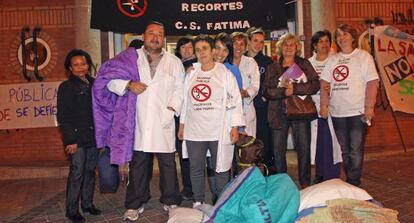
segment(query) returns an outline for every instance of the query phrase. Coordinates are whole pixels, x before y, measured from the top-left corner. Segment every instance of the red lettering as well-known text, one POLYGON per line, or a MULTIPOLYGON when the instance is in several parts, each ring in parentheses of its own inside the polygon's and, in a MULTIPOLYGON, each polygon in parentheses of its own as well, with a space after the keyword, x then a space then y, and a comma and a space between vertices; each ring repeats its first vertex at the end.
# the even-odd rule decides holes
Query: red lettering
POLYGON ((399 52, 401 55, 405 55, 406 51, 406 42, 399 42, 400 49, 399 52))
POLYGON ((9 113, 10 109, 2 109, 4 110, 0 110, 0 121, 10 121, 10 115, 9 113))
POLYGON ((378 39, 377 43, 378 45, 378 51, 386 52, 385 51, 387 50, 385 48, 381 48, 381 39, 378 39))
POLYGON ((414 48, 413 44, 409 43, 409 46, 407 51, 407 55, 405 56, 407 56, 411 55, 409 54, 414 55, 414 48))
POLYGON ((397 53, 394 46, 392 41, 389 41, 387 50, 389 51, 393 51, 396 55, 397 53))

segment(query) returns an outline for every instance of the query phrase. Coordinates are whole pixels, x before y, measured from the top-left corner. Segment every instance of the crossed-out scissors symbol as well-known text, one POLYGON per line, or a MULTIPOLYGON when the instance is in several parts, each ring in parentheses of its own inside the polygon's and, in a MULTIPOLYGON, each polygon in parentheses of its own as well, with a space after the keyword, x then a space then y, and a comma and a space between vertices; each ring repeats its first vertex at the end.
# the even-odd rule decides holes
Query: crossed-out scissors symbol
POLYGON ((197 101, 201 102, 205 101, 209 99, 211 95, 211 89, 208 85, 204 84, 198 84, 192 88, 191 93, 192 97, 197 101))

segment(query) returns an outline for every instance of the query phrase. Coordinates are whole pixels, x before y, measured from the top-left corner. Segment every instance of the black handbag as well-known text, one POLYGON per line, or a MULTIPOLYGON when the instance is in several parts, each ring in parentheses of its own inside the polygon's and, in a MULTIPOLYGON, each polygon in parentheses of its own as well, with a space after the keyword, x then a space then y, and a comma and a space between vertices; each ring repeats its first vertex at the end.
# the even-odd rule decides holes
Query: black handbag
POLYGON ((307 96, 303 99, 296 95, 292 95, 285 99, 286 115, 288 119, 297 120, 305 120, 303 119, 311 120, 316 119, 318 116, 317 110, 314 102, 311 97, 312 96, 307 96))

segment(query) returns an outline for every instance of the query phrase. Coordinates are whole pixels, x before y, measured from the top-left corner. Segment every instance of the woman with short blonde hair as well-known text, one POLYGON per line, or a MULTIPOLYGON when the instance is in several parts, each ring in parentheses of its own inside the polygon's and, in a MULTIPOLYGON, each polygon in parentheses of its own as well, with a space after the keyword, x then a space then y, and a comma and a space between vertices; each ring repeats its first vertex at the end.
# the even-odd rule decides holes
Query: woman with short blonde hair
POLYGON ((283 35, 282 35, 279 40, 276 44, 276 52, 279 57, 282 56, 282 48, 285 43, 289 40, 293 40, 293 41, 296 45, 296 55, 300 56, 302 53, 302 45, 298 37, 295 35, 291 33, 287 33, 283 35))
POLYGON ((277 49, 279 56, 279 61, 268 66, 265 77, 264 84, 264 95, 269 102, 268 107, 268 121, 269 125, 272 130, 273 149, 275 168, 277 173, 287 173, 286 153, 289 130, 291 126, 295 149, 297 152, 298 161, 299 183, 302 189, 310 185, 311 174, 310 153, 310 119, 295 119, 287 117, 286 110, 287 106, 286 99, 290 97, 301 97, 303 99, 317 93, 319 89, 319 80, 318 75, 310 62, 305 59, 300 57, 301 53, 301 45, 299 39, 291 33, 287 33, 281 37, 277 44, 277 49), (288 70, 294 70, 295 75, 288 75, 288 70))

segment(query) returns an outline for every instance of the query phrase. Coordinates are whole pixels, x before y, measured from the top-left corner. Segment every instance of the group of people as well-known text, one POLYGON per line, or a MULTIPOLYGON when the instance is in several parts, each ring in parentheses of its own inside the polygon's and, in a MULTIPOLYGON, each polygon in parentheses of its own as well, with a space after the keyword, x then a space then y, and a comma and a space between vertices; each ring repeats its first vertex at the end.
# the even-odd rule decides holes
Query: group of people
POLYGON ((68 179, 66 202, 66 216, 75 223, 85 220, 79 211, 79 198, 83 212, 96 215, 102 212, 92 204, 95 178, 95 168, 98 158, 98 148, 109 147, 112 164, 124 165, 129 162, 129 175, 126 193, 124 219, 134 221, 138 219, 150 197, 153 156, 158 158, 161 198, 165 211, 177 207, 183 199, 193 199, 193 208, 205 202, 205 171, 208 176, 208 182, 214 203, 235 172, 234 163, 234 145, 240 134, 252 135, 264 142, 264 164, 276 173, 287 173, 286 153, 289 128, 292 129, 294 147, 297 151, 300 188, 305 188, 311 184, 311 158, 316 160, 316 182, 340 177, 340 163, 343 159, 347 182, 357 186, 361 185, 361 179, 364 144, 367 126, 374 115, 374 107, 378 83, 378 77, 372 57, 367 52, 357 49, 357 34, 355 29, 347 25, 341 25, 335 30, 334 37, 339 53, 331 53, 332 36, 327 30, 313 34, 311 47, 314 55, 308 60, 301 57, 301 43, 295 35, 289 33, 282 36, 277 43, 278 61, 274 62, 262 53, 266 33, 260 28, 251 27, 247 32, 221 33, 214 37, 199 34, 196 38, 184 37, 177 42, 175 55, 166 51, 163 46, 165 36, 163 23, 149 22, 143 34, 143 47, 130 47, 102 65, 95 80, 89 75, 93 64, 89 54, 82 50, 72 50, 66 57, 65 68, 71 76, 61 84, 58 91, 58 117, 66 152, 72 157, 68 179), (286 99, 293 96, 301 98, 312 97, 320 115, 316 120, 306 119, 291 119, 286 114, 286 99), (180 193, 175 158, 176 150, 179 154, 183 189, 180 193))

